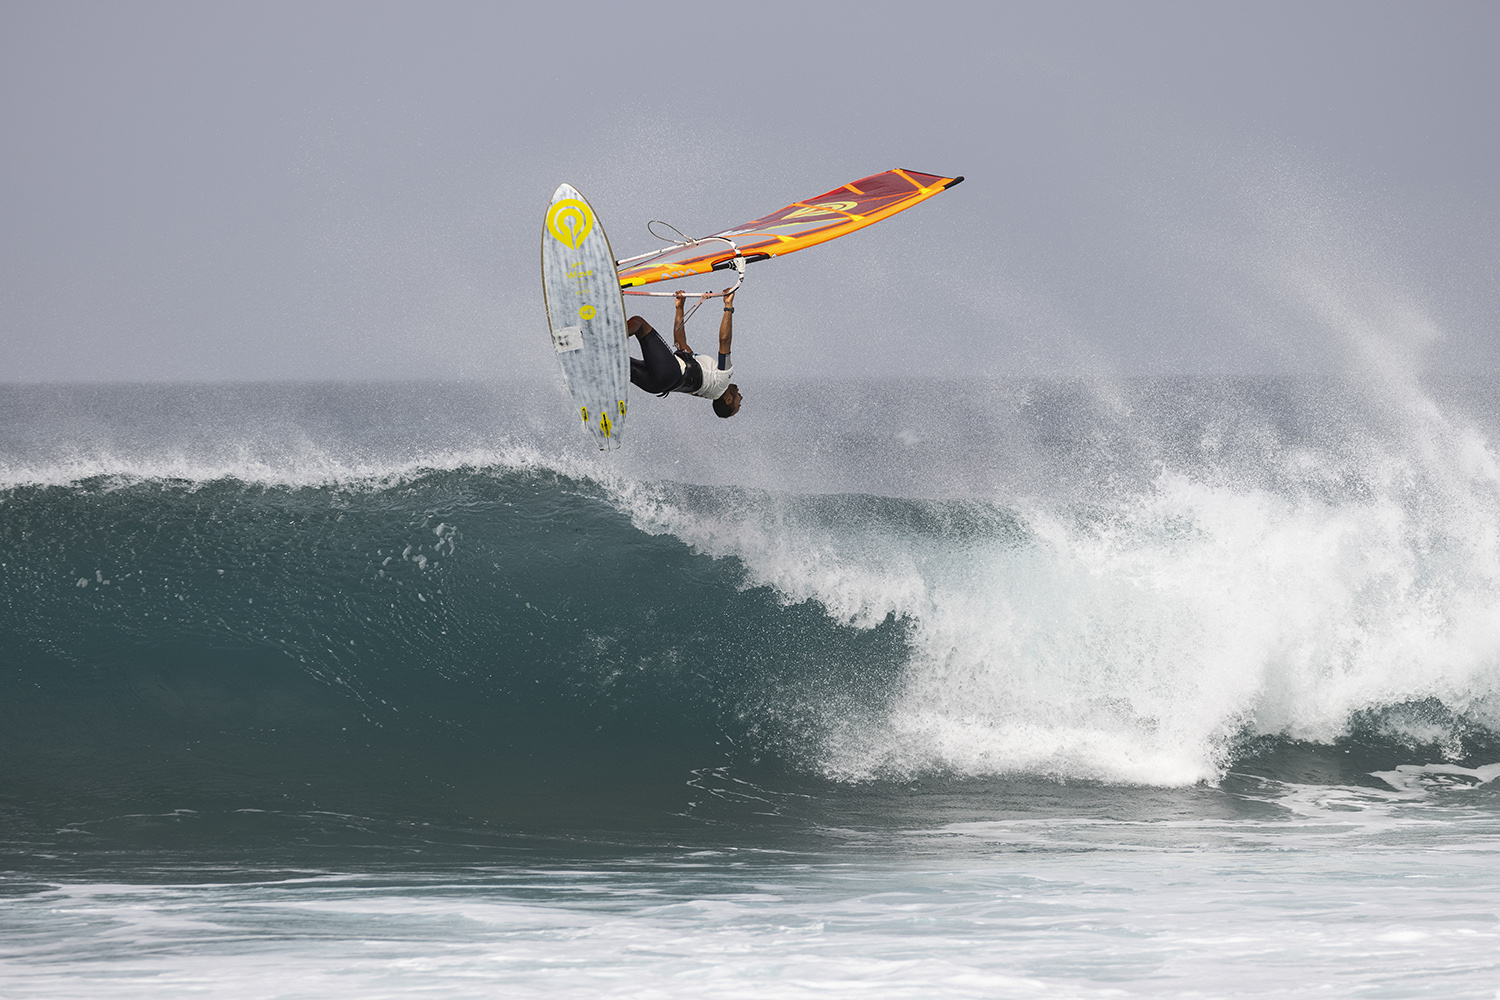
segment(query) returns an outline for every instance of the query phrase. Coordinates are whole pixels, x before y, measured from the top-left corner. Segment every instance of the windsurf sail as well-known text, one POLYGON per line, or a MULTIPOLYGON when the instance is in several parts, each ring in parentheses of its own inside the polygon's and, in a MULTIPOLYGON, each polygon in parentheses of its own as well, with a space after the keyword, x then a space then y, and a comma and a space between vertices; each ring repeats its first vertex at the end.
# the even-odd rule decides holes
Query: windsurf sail
POLYGON ((668 295, 672 292, 646 292, 641 286, 733 267, 743 279, 745 265, 820 244, 863 228, 913 206, 961 182, 963 177, 944 177, 907 170, 893 169, 854 181, 820 195, 791 204, 765 216, 701 238, 683 240, 679 245, 618 261, 619 286, 627 294, 668 295))

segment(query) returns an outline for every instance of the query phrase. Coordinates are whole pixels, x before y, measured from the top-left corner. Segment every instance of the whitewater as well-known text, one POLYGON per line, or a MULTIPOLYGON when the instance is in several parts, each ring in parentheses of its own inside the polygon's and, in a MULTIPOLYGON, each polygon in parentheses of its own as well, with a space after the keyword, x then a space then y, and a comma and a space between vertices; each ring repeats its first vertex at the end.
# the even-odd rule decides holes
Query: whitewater
POLYGON ((623 450, 600 456, 572 426, 560 386, 456 383, 0 386, 0 838, 0 992, 7 996, 767 996, 1500 996, 1500 486, 1494 380, 1366 377, 1037 379, 745 385, 746 409, 732 422, 650 398, 632 406, 623 450))

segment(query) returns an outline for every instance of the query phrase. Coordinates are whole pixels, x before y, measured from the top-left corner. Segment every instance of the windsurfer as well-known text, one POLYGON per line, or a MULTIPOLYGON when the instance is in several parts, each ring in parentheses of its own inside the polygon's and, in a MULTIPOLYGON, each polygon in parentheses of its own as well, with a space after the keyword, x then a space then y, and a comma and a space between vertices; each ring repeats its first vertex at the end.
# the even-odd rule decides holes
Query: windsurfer
POLYGON ((704 355, 695 355, 686 340, 684 311, 685 293, 679 290, 675 295, 674 338, 675 352, 669 349, 657 331, 641 316, 632 316, 627 323, 627 335, 636 338, 641 347, 642 359, 630 358, 630 377, 633 384, 646 391, 665 396, 671 392, 683 392, 712 400, 714 412, 721 418, 731 417, 740 410, 742 398, 737 385, 731 382, 733 371, 731 360, 732 322, 734 290, 724 292, 724 308, 719 330, 719 345, 717 359, 704 355))

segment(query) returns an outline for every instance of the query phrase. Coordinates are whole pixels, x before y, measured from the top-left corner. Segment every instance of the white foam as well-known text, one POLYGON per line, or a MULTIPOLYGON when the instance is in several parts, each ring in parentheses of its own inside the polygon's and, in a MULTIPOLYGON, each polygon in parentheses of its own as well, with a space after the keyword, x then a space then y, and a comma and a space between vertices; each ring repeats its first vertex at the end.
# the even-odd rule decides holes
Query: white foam
POLYGON ((810 512, 806 500, 769 496, 726 507, 639 486, 621 490, 621 502, 644 530, 673 533, 708 555, 742 559, 751 584, 773 587, 788 601, 816 600, 845 623, 869 628, 892 614, 908 621, 913 655, 902 686, 878 718, 826 718, 822 764, 829 776, 849 780, 938 770, 977 775, 1025 772, 1153 784, 1183 784, 1218 778, 1234 735, 1246 730, 1325 742, 1340 736, 1355 712, 1430 698, 1492 722, 1500 680, 1500 508, 1489 447, 1471 434, 1453 434, 1454 453, 1469 457, 1434 480, 1421 463, 1368 446, 1364 475, 1374 489, 1351 498, 1327 495, 1325 460, 1291 453, 1287 465, 1309 469, 1300 492, 1165 471, 1142 495, 1119 497, 1102 516, 1086 518, 1037 500, 1018 505, 1026 537, 919 536, 892 525, 839 517, 825 504, 810 512))
POLYGON ((444 449, 403 457, 367 457, 309 445, 293 451, 263 451, 232 447, 210 454, 170 451, 125 454, 108 451, 79 451, 53 456, 46 461, 0 461, 0 490, 36 486, 70 486, 101 479, 109 489, 146 482, 161 482, 200 485, 227 480, 277 487, 350 487, 380 489, 429 473, 474 469, 513 471, 538 470, 585 478, 610 479, 609 473, 583 457, 545 452, 531 445, 504 443, 490 448, 444 449))
POLYGON ((1227 839, 1222 822, 1120 824, 1054 816, 1049 821, 962 825, 896 835, 895 851, 755 859, 751 851, 715 861, 697 853, 588 866, 485 867, 456 873, 309 878, 214 885, 65 885, 8 900, 0 925, 0 991, 9 997, 273 997, 380 996, 698 998, 806 997, 1309 997, 1386 990, 1420 977, 1448 995, 1474 995, 1494 979, 1496 947, 1494 845, 1468 847, 1454 829, 1446 850, 1332 833, 1311 823, 1242 821, 1227 839))
POLYGON ((1468 791, 1490 783, 1500 777, 1500 762, 1473 768, 1450 764, 1398 765, 1393 770, 1372 772, 1373 776, 1380 778, 1399 792, 1407 796, 1425 797, 1435 790, 1468 791))

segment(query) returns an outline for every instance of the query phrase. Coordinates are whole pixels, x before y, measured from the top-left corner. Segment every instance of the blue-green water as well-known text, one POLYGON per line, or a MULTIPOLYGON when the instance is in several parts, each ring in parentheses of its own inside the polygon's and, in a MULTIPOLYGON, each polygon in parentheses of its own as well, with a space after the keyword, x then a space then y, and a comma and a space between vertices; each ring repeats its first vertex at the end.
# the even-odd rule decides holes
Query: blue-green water
POLYGON ((0 816, 6 871, 0 907, 0 993, 10 996, 608 995, 613 996, 1493 996, 1500 985, 1500 735, 1500 495, 1484 384, 1441 402, 1312 382, 974 384, 957 394, 922 385, 857 387, 825 404, 794 386, 763 387, 730 423, 651 399, 634 408, 624 451, 594 456, 550 394, 469 386, 10 387, 0 392, 0 816))

